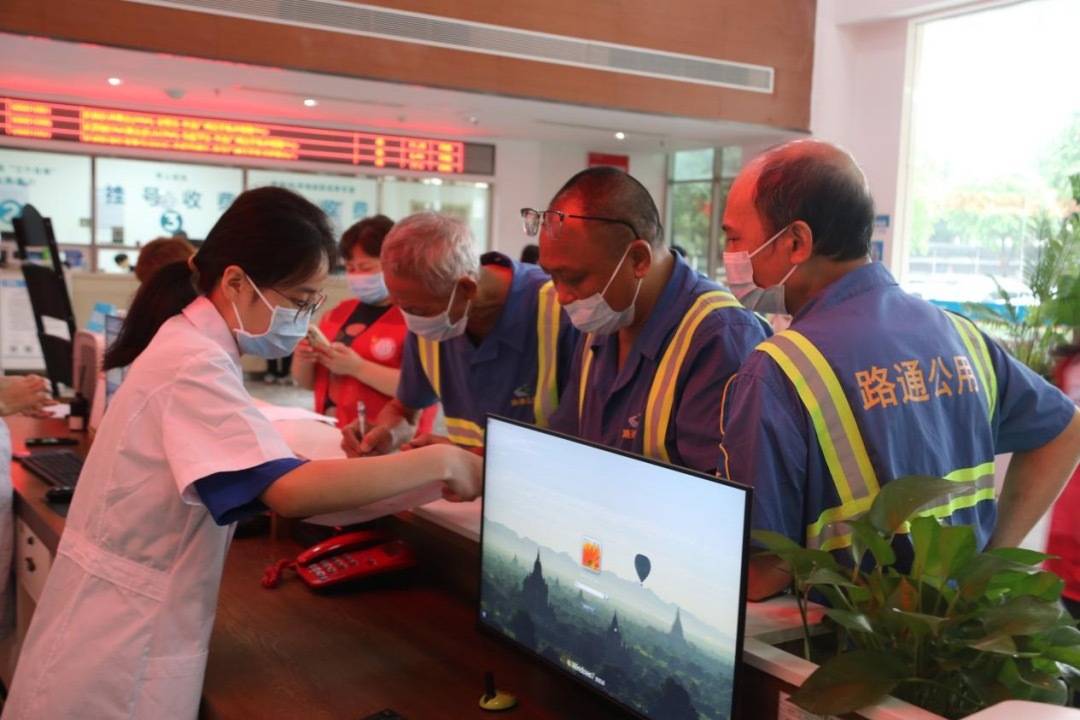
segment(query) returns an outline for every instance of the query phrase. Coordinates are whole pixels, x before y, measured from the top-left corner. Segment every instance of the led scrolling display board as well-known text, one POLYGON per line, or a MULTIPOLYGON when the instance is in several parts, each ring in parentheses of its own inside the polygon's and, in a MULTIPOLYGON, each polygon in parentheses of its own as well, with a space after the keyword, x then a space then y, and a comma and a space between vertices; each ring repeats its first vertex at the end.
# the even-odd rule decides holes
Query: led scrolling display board
POLYGON ((285 162, 310 161, 337 163, 356 166, 446 174, 494 174, 494 146, 456 141, 179 115, 0 97, 0 134, 15 137, 137 149, 162 150, 203 155, 266 159, 285 162))

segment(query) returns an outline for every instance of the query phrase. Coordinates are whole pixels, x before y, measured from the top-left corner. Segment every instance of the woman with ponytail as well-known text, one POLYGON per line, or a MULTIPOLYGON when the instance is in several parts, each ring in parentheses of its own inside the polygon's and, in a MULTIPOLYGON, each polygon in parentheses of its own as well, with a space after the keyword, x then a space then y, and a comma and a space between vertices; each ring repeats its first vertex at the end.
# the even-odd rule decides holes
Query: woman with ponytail
POLYGON ((325 296, 321 293, 335 245, 323 212, 296 194, 276 187, 242 193, 221 217, 194 258, 163 267, 137 292, 119 337, 105 356, 107 367, 131 366, 111 404, 85 463, 52 568, 21 653, 3 718, 107 718, 186 719, 196 718, 224 558, 236 520, 269 508, 284 516, 300 517, 357 507, 431 482, 442 482, 449 499, 475 498, 480 486, 480 458, 451 445, 436 445, 393 456, 305 462, 295 458, 277 432, 255 407, 242 382, 240 355, 250 354, 269 359, 291 354, 325 296))

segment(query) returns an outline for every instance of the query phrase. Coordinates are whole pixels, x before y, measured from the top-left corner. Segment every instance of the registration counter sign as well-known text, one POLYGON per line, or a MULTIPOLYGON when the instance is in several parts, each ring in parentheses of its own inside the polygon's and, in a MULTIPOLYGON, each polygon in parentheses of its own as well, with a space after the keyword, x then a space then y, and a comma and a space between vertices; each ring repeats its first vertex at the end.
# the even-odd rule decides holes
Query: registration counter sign
POLYGON ((94 145, 167 151, 238 158, 254 158, 287 162, 311 161, 442 174, 491 174, 495 171, 493 147, 456 141, 203 117, 168 114, 41 101, 0 97, 0 132, 6 136, 94 145))

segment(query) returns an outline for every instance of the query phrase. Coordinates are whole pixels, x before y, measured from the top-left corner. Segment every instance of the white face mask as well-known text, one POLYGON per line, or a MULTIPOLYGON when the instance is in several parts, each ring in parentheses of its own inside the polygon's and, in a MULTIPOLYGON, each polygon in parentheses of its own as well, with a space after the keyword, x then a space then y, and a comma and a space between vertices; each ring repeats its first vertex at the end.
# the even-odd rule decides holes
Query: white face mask
POLYGON ((462 316, 457 322, 451 322, 449 314, 456 292, 457 284, 455 284, 446 309, 442 313, 429 317, 415 315, 402 311, 408 329, 420 337, 436 342, 441 342, 455 338, 465 333, 471 301, 468 301, 462 316))
POLYGON ((752 253, 746 251, 726 252, 723 255, 727 283, 732 292, 746 308, 757 312, 773 314, 787 314, 784 284, 799 266, 795 264, 788 273, 775 285, 763 289, 755 283, 753 275, 752 257, 760 252, 784 233, 792 225, 788 225, 775 234, 752 253))
POLYGON ((242 320, 234 301, 232 306, 239 328, 234 330, 239 350, 243 354, 253 355, 268 359, 276 359, 291 355, 300 341, 306 335, 311 315, 305 312, 299 312, 295 309, 271 305, 251 279, 247 278, 259 298, 271 311, 271 320, 267 330, 259 334, 253 334, 244 330, 242 320))
POLYGON ((373 305, 380 303, 388 297, 389 293, 382 272, 374 273, 347 273, 347 282, 351 292, 363 303, 373 305))
POLYGON ((614 310, 607 302, 604 297, 626 258, 630 248, 629 244, 622 257, 602 291, 586 298, 574 301, 564 306, 572 323, 579 331, 596 335, 610 335, 633 322, 636 301, 644 278, 638 279, 633 299, 627 308, 621 311, 614 310))

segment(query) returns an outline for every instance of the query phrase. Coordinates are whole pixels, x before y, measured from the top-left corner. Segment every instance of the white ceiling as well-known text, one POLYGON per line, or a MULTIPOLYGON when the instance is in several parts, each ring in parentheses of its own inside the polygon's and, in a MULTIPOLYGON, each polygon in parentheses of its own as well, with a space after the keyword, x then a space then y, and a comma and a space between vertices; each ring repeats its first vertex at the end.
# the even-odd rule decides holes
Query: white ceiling
POLYGON ((406 132, 417 135, 485 141, 511 139, 574 143, 599 152, 660 152, 697 147, 778 142, 797 134, 761 126, 638 113, 366 80, 0 33, 0 92, 43 99, 84 102, 136 109, 287 122, 314 126, 406 132), (120 77, 124 82, 115 88, 106 82, 109 77, 120 77), (311 109, 302 104, 305 98, 314 98, 319 104, 311 109), (614 139, 616 130, 627 134, 624 141, 614 139))

